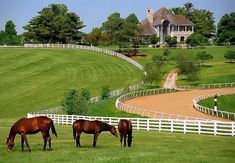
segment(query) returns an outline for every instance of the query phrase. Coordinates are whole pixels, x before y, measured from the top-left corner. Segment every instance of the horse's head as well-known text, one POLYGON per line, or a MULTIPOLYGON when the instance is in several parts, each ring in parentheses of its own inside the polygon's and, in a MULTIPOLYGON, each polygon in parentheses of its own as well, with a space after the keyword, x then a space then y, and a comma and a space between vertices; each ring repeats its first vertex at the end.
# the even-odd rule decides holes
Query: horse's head
POLYGON ((118 134, 115 127, 113 126, 112 126, 110 131, 111 133, 112 134, 116 136, 117 138, 118 136, 118 134))
POLYGON ((7 141, 6 142, 8 150, 12 151, 14 144, 13 140, 8 137, 7 136, 7 141))
POLYGON ((129 136, 131 137, 128 137, 128 147, 131 147, 131 143, 132 143, 133 136, 129 136))

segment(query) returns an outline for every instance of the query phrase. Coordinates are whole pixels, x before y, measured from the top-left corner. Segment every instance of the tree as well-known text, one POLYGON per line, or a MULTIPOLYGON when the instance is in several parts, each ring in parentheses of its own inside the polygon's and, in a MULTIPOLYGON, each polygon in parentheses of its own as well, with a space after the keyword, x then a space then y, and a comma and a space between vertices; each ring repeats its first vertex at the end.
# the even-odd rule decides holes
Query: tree
POLYGON ((86 39, 87 42, 94 45, 98 45, 102 38, 102 32, 101 28, 93 28, 91 32, 87 35, 85 39, 86 39))
POLYGON ((185 9, 184 7, 174 7, 176 8, 171 8, 171 12, 172 10, 175 15, 179 15, 186 16, 185 9))
POLYGON ((101 90, 101 99, 103 100, 107 99, 111 96, 110 93, 111 91, 109 86, 103 86, 101 90))
POLYGON ((204 61, 212 60, 213 58, 214 57, 210 54, 209 54, 205 51, 201 51, 196 54, 196 58, 201 61, 201 66, 203 66, 204 61))
POLYGON ((0 44, 13 45, 21 44, 19 43, 21 42, 19 36, 17 36, 17 33, 15 27, 16 27, 14 23, 12 22, 14 21, 9 20, 11 21, 7 21, 5 25, 5 29, 4 31, 0 31, 0 44))
POLYGON ((68 9, 66 5, 62 4, 52 4, 47 7, 43 8, 42 10, 38 12, 39 15, 32 18, 27 25, 23 27, 27 32, 24 33, 25 39, 29 42, 55 43, 69 43, 74 41, 80 39, 80 34, 82 33, 78 31, 84 27, 84 26, 82 21, 80 21, 80 17, 74 13, 72 12, 68 12, 68 9))
POLYGON ((115 12, 116 13, 111 14, 107 19, 102 25, 102 31, 103 33, 107 33, 110 39, 112 44, 120 45, 119 46, 119 51, 121 51, 121 47, 127 47, 131 45, 133 46, 134 45, 138 44, 141 30, 133 19, 133 14, 132 14, 126 19, 121 18, 119 13, 115 12))
POLYGON ((127 15, 126 22, 137 25, 139 22, 138 18, 137 17, 134 13, 131 13, 128 17, 127 15))
POLYGON ((233 61, 234 59, 235 61, 235 51, 230 51, 232 50, 228 51, 224 54, 224 56, 228 61, 229 59, 231 64, 233 61))
POLYGON ((88 101, 90 98, 88 91, 84 89, 79 93, 76 89, 69 89, 69 90, 65 92, 65 97, 62 103, 63 109, 66 113, 70 115, 72 114, 83 115, 87 113, 88 105, 88 101))
POLYGON ((160 38, 158 37, 155 36, 157 35, 150 35, 149 38, 149 42, 152 44, 157 44, 160 40, 160 38))
POLYGON ((184 4, 185 14, 186 18, 189 18, 191 16, 193 5, 191 2, 187 2, 184 4))
POLYGON ((201 34, 195 33, 193 33, 193 34, 189 36, 186 40, 186 43, 190 45, 191 46, 197 46, 202 44, 206 42, 205 37, 204 38, 201 34))
POLYGON ((145 78, 145 82, 153 84, 154 82, 160 79, 160 69, 156 64, 152 63, 148 63, 147 65, 146 63, 145 70, 147 73, 146 77, 145 78))
POLYGON ((235 42, 235 12, 231 12, 233 13, 223 15, 219 23, 218 22, 217 35, 217 43, 221 43, 228 42, 234 44, 235 42))
POLYGON ((213 13, 208 10, 194 9, 191 13, 189 18, 195 25, 195 33, 200 34, 204 37, 206 38, 210 38, 212 36, 212 32, 215 28, 214 24, 214 20, 213 13))
POLYGON ((176 64, 177 64, 176 66, 178 70, 179 74, 181 74, 187 76, 188 80, 193 81, 197 80, 199 71, 200 71, 200 67, 198 62, 195 57, 190 56, 186 54, 181 54, 176 57, 176 64))
POLYGON ((177 37, 176 36, 172 37, 170 36, 166 36, 165 39, 166 44, 167 43, 169 47, 176 47, 177 41, 177 37))

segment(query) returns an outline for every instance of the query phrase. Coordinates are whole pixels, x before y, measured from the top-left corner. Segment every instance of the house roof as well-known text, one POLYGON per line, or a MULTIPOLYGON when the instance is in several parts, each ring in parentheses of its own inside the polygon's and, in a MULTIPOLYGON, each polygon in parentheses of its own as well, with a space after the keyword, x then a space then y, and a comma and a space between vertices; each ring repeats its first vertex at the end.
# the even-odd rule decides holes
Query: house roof
POLYGON ((183 16, 181 15, 176 15, 171 12, 171 11, 166 9, 166 8, 163 7, 158 10, 158 11, 154 13, 153 18, 153 25, 159 25, 161 24, 163 20, 167 20, 171 23, 169 24, 176 25, 193 25, 193 23, 189 20, 183 16))
POLYGON ((145 35, 157 33, 153 26, 156 26, 161 25, 164 20, 168 20, 169 21, 171 25, 195 25, 192 22, 183 16, 181 15, 176 15, 171 11, 166 9, 166 8, 163 7, 161 8, 153 14, 153 21, 151 24, 146 17, 141 23, 142 27, 143 27, 144 33, 145 35), (154 30, 154 33, 153 32, 154 30))
POLYGON ((155 29, 152 24, 151 24, 147 18, 145 19, 141 22, 142 29, 143 27, 143 32, 145 35, 149 35, 156 34, 157 33, 155 29))

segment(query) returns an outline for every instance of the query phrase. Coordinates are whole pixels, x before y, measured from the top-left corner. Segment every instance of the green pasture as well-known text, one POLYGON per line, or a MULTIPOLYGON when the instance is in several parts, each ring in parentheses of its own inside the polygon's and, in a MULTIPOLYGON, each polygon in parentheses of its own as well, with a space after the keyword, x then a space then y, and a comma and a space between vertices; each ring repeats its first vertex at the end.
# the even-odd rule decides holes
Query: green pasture
POLYGON ((11 119, 0 119, 1 126, 0 129, 1 132, 0 137, 0 162, 5 163, 5 162, 9 163, 48 162, 113 162, 167 162, 176 162, 193 162, 197 163, 202 162, 210 163, 219 162, 223 163, 234 162, 235 158, 234 137, 213 136, 209 135, 188 134, 151 131, 138 131, 134 130, 133 135, 133 146, 130 148, 120 148, 119 138, 115 137, 108 132, 103 132, 98 138, 97 147, 93 149, 92 144, 93 135, 81 134, 81 148, 76 148, 75 145, 72 134, 72 129, 70 125, 66 126, 55 126, 58 134, 58 139, 52 134, 52 145, 53 151, 42 151, 43 142, 41 134, 29 135, 27 137, 31 147, 32 151, 31 153, 25 152, 21 152, 20 143, 20 136, 16 136, 14 150, 14 152, 8 152, 6 148, 5 138, 8 133, 9 128, 14 121, 11 119))
MULTIPOLYGON (((235 112, 235 95, 228 95, 224 96, 221 96, 217 97, 217 106, 218 110, 231 112, 235 112)), ((206 107, 213 108, 214 108, 214 98, 212 98, 214 97, 210 98, 199 101, 199 104, 206 107)))
MULTIPOLYGON (((235 50, 235 47, 205 47, 205 48, 183 49, 170 49, 170 54, 173 58, 177 56, 175 55, 182 54, 195 55, 199 52, 201 51, 205 51, 213 56, 213 60, 211 60, 207 62, 205 62, 205 66, 202 67, 200 72, 199 75, 199 80, 194 82, 187 81, 185 76, 179 76, 177 83, 179 85, 195 85, 207 83, 234 82, 235 80, 235 64, 233 63, 227 63, 224 57, 224 54, 229 50, 235 50)), ((134 59, 144 65, 147 63, 152 62, 152 56, 155 54, 163 55, 163 49, 146 48, 148 49, 143 49, 142 48, 141 53, 145 54, 148 56, 141 58, 134 59)), ((167 61, 164 67, 165 74, 166 73, 167 73, 175 67, 175 62, 171 61, 167 61)))
POLYGON ((117 89, 138 83, 143 78, 143 73, 132 65, 120 59, 95 52, 75 49, 36 49, 14 48, 0 48, 0 109, 1 111, 0 118, 25 116, 28 111, 36 111, 41 109, 50 108, 60 105, 66 89, 73 88, 87 88, 91 91, 91 95, 94 96, 99 95, 102 86, 107 85, 111 86, 111 90, 117 89))

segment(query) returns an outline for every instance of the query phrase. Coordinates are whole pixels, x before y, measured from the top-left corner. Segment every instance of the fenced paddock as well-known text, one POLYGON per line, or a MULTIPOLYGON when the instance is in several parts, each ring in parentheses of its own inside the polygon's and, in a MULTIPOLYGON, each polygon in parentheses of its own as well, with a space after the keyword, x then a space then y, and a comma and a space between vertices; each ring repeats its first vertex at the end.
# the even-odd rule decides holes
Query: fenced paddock
POLYGON ((210 94, 199 96, 193 99, 193 104, 196 109, 201 112, 203 112, 207 114, 215 116, 224 118, 228 119, 235 120, 235 113, 224 111, 219 110, 215 111, 214 110, 214 109, 203 106, 198 104, 199 101, 205 99, 210 98, 216 96, 214 95, 221 96, 235 94, 235 90, 230 90, 228 91, 219 92, 211 94, 210 94))
POLYGON ((137 130, 156 131, 174 132, 178 132, 186 134, 187 133, 206 134, 213 135, 217 135, 234 136, 235 134, 235 122, 228 122, 214 121, 192 120, 162 119, 140 118, 132 118, 110 117, 101 117, 91 116, 69 115, 50 114, 40 113, 28 113, 27 116, 28 118, 40 116, 44 115, 50 118, 54 121, 55 124, 62 125, 72 125, 74 121, 78 119, 95 120, 99 120, 107 123, 111 125, 117 126, 120 119, 127 119, 131 121, 133 125, 133 128, 137 130))

